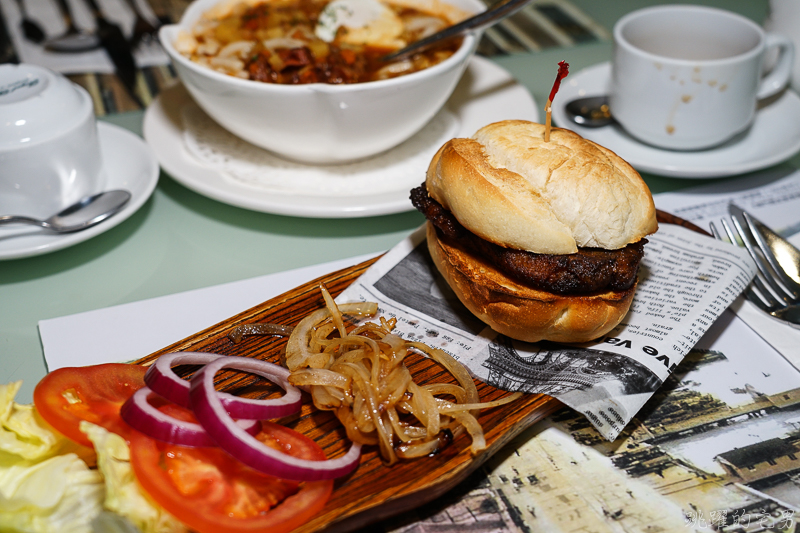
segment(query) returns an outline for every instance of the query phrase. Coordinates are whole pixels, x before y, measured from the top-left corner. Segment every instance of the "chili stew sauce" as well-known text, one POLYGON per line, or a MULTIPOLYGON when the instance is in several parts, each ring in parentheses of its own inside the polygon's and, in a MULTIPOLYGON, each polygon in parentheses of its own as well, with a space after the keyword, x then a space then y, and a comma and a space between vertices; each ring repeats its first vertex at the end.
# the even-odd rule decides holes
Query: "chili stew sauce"
MULTIPOLYGON (((235 6, 229 15, 215 20, 202 20, 195 28, 192 36, 183 36, 175 46, 186 56, 215 70, 238 77, 267 83, 290 84, 324 83, 333 84, 358 83, 391 78, 419 71, 441 62, 453 55, 461 44, 461 38, 448 41, 439 46, 417 54, 409 59, 387 64, 380 59, 394 48, 364 43, 345 42, 349 29, 340 26, 333 41, 327 42, 317 37, 314 30, 327 1, 311 0, 277 0, 254 5, 243 3, 235 6)), ((398 39, 410 43, 450 25, 445 19, 409 8, 389 5, 403 23, 403 32, 398 39)))

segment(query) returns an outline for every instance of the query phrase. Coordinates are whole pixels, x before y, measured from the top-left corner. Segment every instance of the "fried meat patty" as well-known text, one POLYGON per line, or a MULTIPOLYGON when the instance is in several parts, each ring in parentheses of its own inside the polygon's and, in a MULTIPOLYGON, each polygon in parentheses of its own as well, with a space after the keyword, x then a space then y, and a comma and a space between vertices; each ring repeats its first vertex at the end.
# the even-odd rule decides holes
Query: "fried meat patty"
POLYGON ((461 225, 455 217, 428 194, 425 183, 411 191, 411 202, 435 227, 439 237, 456 241, 466 248, 479 254, 511 278, 539 290, 565 295, 584 294, 614 290, 628 290, 636 281, 639 263, 643 256, 646 239, 627 245, 624 249, 608 250, 596 248, 579 248, 576 254, 538 254, 527 251, 506 248, 486 240, 474 234, 461 225))

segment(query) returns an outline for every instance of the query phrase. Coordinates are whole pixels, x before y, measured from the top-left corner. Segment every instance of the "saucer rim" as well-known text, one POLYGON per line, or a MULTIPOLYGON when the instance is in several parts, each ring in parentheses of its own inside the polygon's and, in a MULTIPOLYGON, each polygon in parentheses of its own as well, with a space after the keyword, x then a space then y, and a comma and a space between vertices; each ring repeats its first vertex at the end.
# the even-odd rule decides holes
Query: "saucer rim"
MULTIPOLYGON (((616 126, 610 125, 599 128, 588 128, 577 125, 568 120, 565 111, 566 104, 573 98, 579 96, 590 96, 602 94, 602 90, 588 90, 580 94, 576 93, 581 89, 576 85, 606 87, 610 77, 611 61, 605 61, 582 69, 571 76, 572 80, 562 85, 560 97, 553 102, 552 115, 554 123, 560 127, 571 129, 582 136, 616 152, 638 171, 666 177, 690 179, 707 179, 731 177, 763 169, 783 162, 792 157, 800 151, 800 135, 793 144, 787 143, 785 148, 763 157, 754 157, 724 164, 682 164, 681 159, 699 153, 707 154, 722 153, 736 146, 765 141, 764 137, 750 138, 746 137, 733 143, 727 143, 715 148, 694 152, 683 152, 664 149, 642 143, 617 130, 616 126), (648 153, 673 156, 673 163, 668 165, 654 163, 646 159, 648 153), (644 153, 634 154, 622 154, 626 146, 634 146, 644 153)), ((800 118, 800 97, 788 87, 771 106, 782 105, 795 107, 793 118, 800 118)), ((764 119, 764 113, 758 109, 752 127, 764 119)))
POLYGON ((103 163, 103 171, 106 176, 105 189, 127 188, 132 194, 131 199, 118 213, 101 223, 80 232, 65 234, 32 233, 9 238, 6 244, 0 241, 0 260, 19 259, 41 255, 64 249, 86 241, 111 229, 122 223, 140 209, 151 196, 158 182, 160 170, 155 154, 142 138, 122 127, 98 120, 97 125, 103 163), (115 157, 123 152, 137 150, 136 157, 147 167, 147 171, 135 174, 126 167, 114 164, 115 157))
MULTIPOLYGON (((234 206, 255 211, 278 215, 311 218, 358 218, 402 213, 414 210, 409 198, 409 190, 404 189, 348 198, 317 195, 277 194, 231 183, 218 170, 208 167, 190 155, 184 145, 182 125, 173 123, 163 109, 163 99, 160 93, 146 111, 143 123, 143 136, 153 149, 162 168, 171 178, 197 193, 212 199, 234 206)), ((504 68, 484 58, 473 56, 467 66, 467 70, 473 68, 477 71, 478 83, 502 83, 503 91, 514 91, 512 105, 506 104, 509 108, 522 109, 527 106, 529 110, 519 112, 519 118, 535 121, 539 119, 536 101, 527 89, 504 68), (509 87, 505 86, 508 81, 514 83, 509 87)), ((470 136, 475 132, 464 129, 474 127, 474 119, 453 111, 459 121, 457 136, 470 136)), ((193 101, 184 89, 182 107, 193 101)), ((180 82, 168 90, 182 88, 180 82)), ((420 175, 420 184, 424 179, 424 170, 420 175)), ((467 113, 476 114, 474 108, 467 113)), ((473 101, 481 101, 480 95, 473 101)), ((509 116, 496 119, 516 118, 509 116)), ((485 109, 477 112, 486 114, 485 109)))

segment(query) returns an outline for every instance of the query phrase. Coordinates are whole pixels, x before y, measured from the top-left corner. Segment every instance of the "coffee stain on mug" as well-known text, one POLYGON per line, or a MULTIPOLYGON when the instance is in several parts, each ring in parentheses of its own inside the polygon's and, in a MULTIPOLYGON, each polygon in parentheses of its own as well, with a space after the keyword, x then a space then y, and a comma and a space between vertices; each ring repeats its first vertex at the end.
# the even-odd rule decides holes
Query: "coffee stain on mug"
POLYGON ((686 104, 690 103, 693 99, 695 95, 689 94, 682 94, 673 106, 668 116, 667 122, 665 126, 665 130, 668 135, 674 135, 676 129, 675 122, 675 118, 682 104, 686 104))

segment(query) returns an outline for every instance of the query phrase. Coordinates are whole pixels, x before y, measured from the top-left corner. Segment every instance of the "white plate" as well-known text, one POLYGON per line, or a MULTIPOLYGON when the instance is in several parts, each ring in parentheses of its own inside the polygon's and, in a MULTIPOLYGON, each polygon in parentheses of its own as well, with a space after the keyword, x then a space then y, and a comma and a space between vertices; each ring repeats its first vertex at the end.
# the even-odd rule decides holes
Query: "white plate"
MULTIPOLYGON (((362 187, 351 195, 322 193, 311 190, 302 194, 285 194, 248 185, 228 178, 219 169, 204 163, 190 153, 184 140, 185 126, 181 117, 183 108, 196 105, 183 87, 179 85, 161 93, 146 111, 143 126, 144 137, 153 149, 163 169, 180 183, 199 193, 222 202, 247 209, 276 214, 317 218, 348 218, 390 214, 413 210, 409 197, 410 189, 424 181, 427 162, 420 164, 420 158, 413 158, 413 168, 404 168, 405 173, 414 176, 413 183, 399 182, 396 188, 373 194, 365 194, 362 187)), ((516 82, 508 72, 487 59, 474 57, 446 107, 457 120, 456 136, 471 136, 478 128, 495 121, 510 119, 539 120, 535 102, 527 89, 516 82)), ((358 179, 359 165, 333 167, 296 165, 289 162, 289 171, 285 165, 273 168, 265 164, 262 172, 291 173, 292 166, 306 177, 310 173, 318 177, 341 176, 343 171, 349 171, 358 179)), ((391 159, 393 149, 378 158, 391 159)), ((432 156, 438 146, 430 147, 432 156)), ((256 149, 251 145, 247 145, 248 150, 256 149)))
POLYGON ((49 233, 36 227, 9 226, 0 229, 0 260, 26 257, 44 254, 65 248, 87 240, 112 228, 124 221, 139 209, 151 195, 158 181, 159 169, 157 161, 152 151, 140 137, 120 127, 102 122, 98 122, 98 129, 101 153, 106 178, 105 189, 126 189, 133 195, 122 210, 105 221, 85 230, 74 233, 58 235, 49 233))
POLYGON ((685 178, 712 178, 736 175, 768 167, 788 159, 800 150, 800 97, 789 89, 776 100, 760 108, 750 129, 717 148, 698 151, 674 151, 661 149, 638 142, 627 134, 620 126, 615 124, 599 128, 587 128, 579 126, 568 119, 564 109, 565 105, 574 98, 607 94, 611 65, 606 62, 587 68, 569 76, 564 82, 552 106, 552 119, 557 125, 571 130, 615 152, 640 171, 665 176, 685 178))

